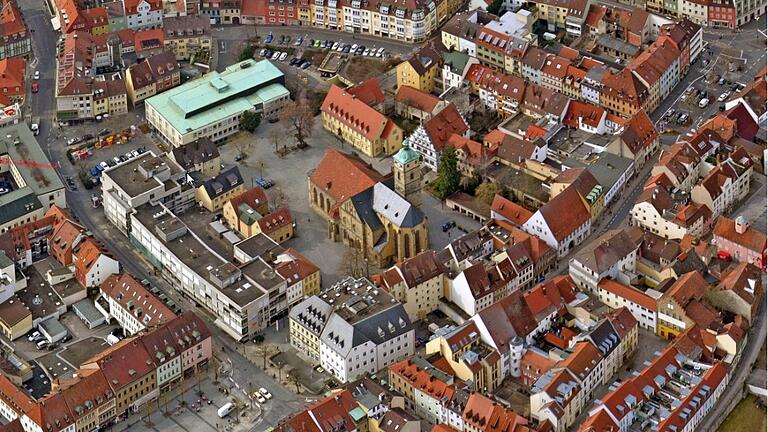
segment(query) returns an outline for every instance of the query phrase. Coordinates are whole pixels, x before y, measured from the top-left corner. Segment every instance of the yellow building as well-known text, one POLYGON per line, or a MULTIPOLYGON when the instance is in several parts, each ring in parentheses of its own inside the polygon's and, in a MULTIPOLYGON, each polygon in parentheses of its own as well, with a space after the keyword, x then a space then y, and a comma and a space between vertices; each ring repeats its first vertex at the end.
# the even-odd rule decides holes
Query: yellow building
POLYGON ((315 0, 310 5, 311 12, 310 17, 313 26, 318 28, 335 29, 341 30, 344 26, 344 21, 343 2, 338 0, 315 0))
POLYGON ((386 116, 335 85, 332 85, 321 107, 323 128, 345 141, 364 154, 370 157, 377 157, 382 154, 392 154, 401 148, 403 137, 403 130, 386 116))
POLYGON ((259 228, 257 222, 261 217, 269 212, 268 198, 263 188, 258 185, 233 197, 223 205, 223 217, 228 226, 232 229, 238 232, 245 238, 249 238, 258 233, 259 228))
POLYGON ((13 297, 0 304, 0 329, 3 335, 9 339, 14 340, 22 336, 31 331, 33 322, 31 312, 18 297, 13 297))
POLYGON ((243 179, 237 167, 233 167, 225 171, 221 172, 218 176, 208 179, 198 186, 195 192, 195 199, 197 204, 211 212, 215 212, 221 209, 227 201, 241 194, 244 190, 243 179))
POLYGON ((440 76, 442 55, 437 49, 430 45, 425 45, 406 60, 399 64, 396 69, 397 85, 398 90, 402 86, 409 86, 427 93, 432 93, 440 76))
POLYGON ((464 381, 471 381, 475 383, 475 388, 484 392, 493 392, 496 387, 501 384, 503 378, 501 374, 501 357, 499 352, 489 347, 481 342, 478 328, 474 321, 469 321, 449 334, 431 339, 426 346, 426 356, 439 353, 450 366, 456 377, 464 381))
POLYGON ((200 58, 201 53, 206 53, 210 57, 211 53, 212 41, 210 20, 203 16, 180 16, 176 17, 167 17, 163 19, 164 43, 164 47, 169 50, 175 53, 177 60, 190 61, 194 55, 194 61, 201 61, 207 64, 208 58, 200 58))

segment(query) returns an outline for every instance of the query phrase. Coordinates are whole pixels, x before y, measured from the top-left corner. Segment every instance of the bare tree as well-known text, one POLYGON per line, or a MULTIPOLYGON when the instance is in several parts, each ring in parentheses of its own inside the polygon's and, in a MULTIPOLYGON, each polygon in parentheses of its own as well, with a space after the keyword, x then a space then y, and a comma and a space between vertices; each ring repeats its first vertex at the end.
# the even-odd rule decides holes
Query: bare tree
POLYGON ((270 142, 274 145, 274 149, 275 153, 277 153, 279 149, 279 144, 281 143, 282 139, 281 131, 277 128, 272 128, 269 134, 269 138, 270 142))
POLYGON ((360 251, 356 248, 350 245, 345 250, 340 263, 340 272, 342 273, 356 278, 359 277, 360 271, 360 265, 361 257, 360 251))
POLYGON ((289 382, 295 385, 296 389, 296 393, 299 394, 300 392, 300 388, 301 384, 300 379, 297 372, 293 370, 288 374, 287 378, 289 382))
POLYGON ((240 139, 236 139, 234 142, 235 147, 238 153, 238 156, 243 159, 242 163, 245 164, 245 161, 251 152, 253 147, 253 141, 251 137, 247 137, 244 140, 241 136, 240 139))
POLYGON ((307 100, 305 92, 303 90, 296 101, 287 105, 280 116, 281 123, 292 133, 299 147, 303 148, 308 145, 306 140, 310 136, 314 123, 314 114, 311 109, 307 100))

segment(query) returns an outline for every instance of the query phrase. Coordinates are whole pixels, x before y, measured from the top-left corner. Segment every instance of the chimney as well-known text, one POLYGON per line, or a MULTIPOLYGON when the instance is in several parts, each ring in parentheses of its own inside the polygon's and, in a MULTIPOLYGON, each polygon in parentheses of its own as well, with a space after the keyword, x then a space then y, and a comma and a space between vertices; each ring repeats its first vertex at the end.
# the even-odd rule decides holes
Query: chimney
POLYGON ((735 221, 735 231, 739 234, 744 234, 747 229, 749 226, 749 224, 744 216, 738 216, 735 221))

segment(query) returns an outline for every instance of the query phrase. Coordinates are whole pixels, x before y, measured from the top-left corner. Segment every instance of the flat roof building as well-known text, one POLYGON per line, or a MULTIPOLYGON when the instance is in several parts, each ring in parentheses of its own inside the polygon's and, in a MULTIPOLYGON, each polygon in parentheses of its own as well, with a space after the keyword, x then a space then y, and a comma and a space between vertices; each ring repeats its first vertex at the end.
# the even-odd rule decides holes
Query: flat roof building
POLYGON ((165 141, 177 148, 201 138, 208 138, 215 142, 221 142, 231 135, 239 131, 239 119, 245 111, 255 111, 265 117, 274 117, 289 99, 289 92, 284 86, 284 74, 268 60, 257 61, 247 60, 227 67, 223 72, 213 72, 146 100, 146 112, 149 123, 165 141))

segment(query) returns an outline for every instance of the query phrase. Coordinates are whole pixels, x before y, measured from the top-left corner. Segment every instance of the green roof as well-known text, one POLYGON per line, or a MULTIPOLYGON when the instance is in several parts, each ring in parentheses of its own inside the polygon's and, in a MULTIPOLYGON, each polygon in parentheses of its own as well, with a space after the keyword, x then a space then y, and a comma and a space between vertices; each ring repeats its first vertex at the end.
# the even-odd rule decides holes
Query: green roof
MULTIPOLYGON (((29 188, 37 196, 45 195, 64 188, 62 181, 56 173, 56 170, 44 153, 41 147, 25 123, 20 123, 0 128, 0 157, 6 156, 10 159, 18 162, 25 161, 30 163, 16 163, 15 166, 27 186, 19 185, 20 191, 29 188)), ((12 198, 13 192, 0 197, 0 208, 12 198)))
POLYGON ((247 203, 243 203, 238 206, 239 215, 239 219, 249 226, 261 219, 263 217, 260 213, 253 209, 247 203))
POLYGON ((419 160, 420 154, 411 148, 408 143, 408 140, 405 140, 401 149, 394 155, 393 159, 398 163, 404 165, 412 161, 419 160))
POLYGON ((364 411, 358 406, 349 412, 350 415, 356 423, 362 420, 366 415, 364 411))
POLYGON ((470 56, 466 53, 458 51, 448 51, 443 53, 444 64, 449 64, 451 67, 451 72, 458 74, 459 73, 463 72, 466 65, 469 60, 470 56))
POLYGON ((214 72, 147 99, 146 104, 151 106, 169 122, 173 128, 182 135, 229 117, 260 106, 265 103, 288 94, 288 90, 282 85, 283 75, 270 61, 264 60, 257 62, 252 59, 229 66, 222 73, 214 72))

